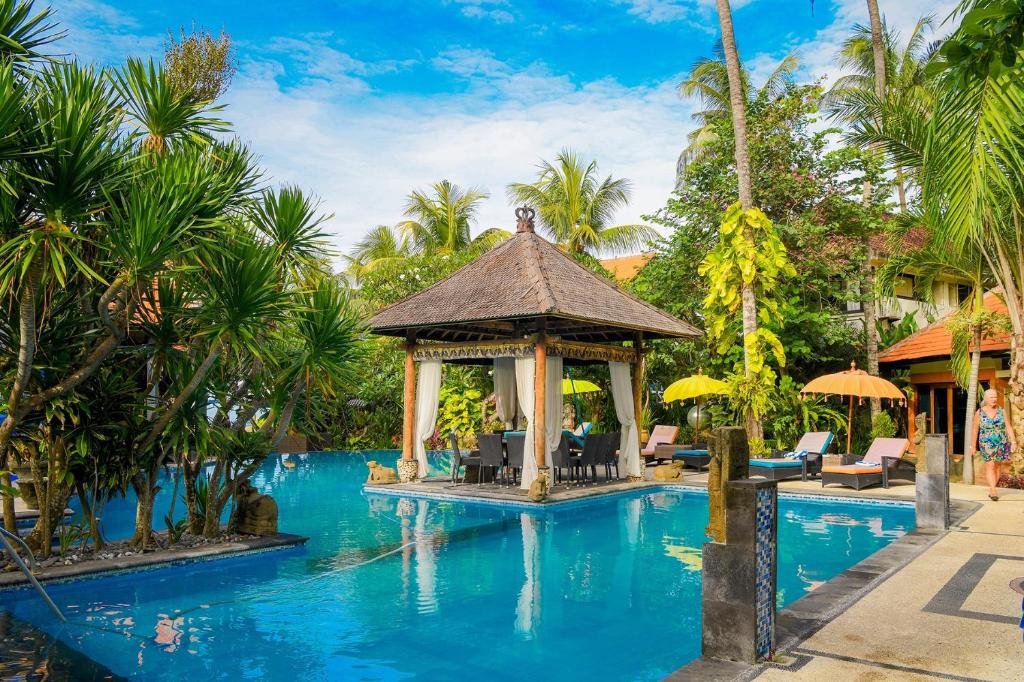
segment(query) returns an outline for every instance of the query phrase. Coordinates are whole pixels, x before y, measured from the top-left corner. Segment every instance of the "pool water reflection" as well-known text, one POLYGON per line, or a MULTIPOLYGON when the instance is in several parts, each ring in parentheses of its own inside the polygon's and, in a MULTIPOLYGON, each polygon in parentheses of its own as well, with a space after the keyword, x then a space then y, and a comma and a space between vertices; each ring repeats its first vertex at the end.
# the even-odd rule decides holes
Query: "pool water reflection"
MULTIPOLYGON (((73 623, 60 628, 29 592, 0 593, 0 607, 54 635, 121 675, 141 679, 446 679, 481 676, 491 679, 658 679, 699 654, 700 553, 707 516, 706 496, 692 491, 646 490, 537 514, 501 507, 362 494, 361 486, 371 454, 323 453, 299 456, 295 468, 284 467, 280 459, 269 460, 253 482, 278 500, 282 530, 310 536, 305 549, 281 551, 54 586, 50 592, 73 623)), ((906 508, 781 499, 779 601, 787 603, 890 542, 913 526, 913 510, 906 508)), ((112 530, 120 512, 113 504, 104 515, 112 530)))

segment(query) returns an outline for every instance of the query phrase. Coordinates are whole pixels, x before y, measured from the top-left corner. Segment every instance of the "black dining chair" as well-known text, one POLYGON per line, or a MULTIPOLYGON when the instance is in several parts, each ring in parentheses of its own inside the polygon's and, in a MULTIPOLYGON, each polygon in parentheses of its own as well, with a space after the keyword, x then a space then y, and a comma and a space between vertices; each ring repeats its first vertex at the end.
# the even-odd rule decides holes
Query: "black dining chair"
POLYGON ((605 442, 602 454, 602 459, 601 463, 605 466, 607 480, 612 480, 612 466, 615 470, 615 478, 619 479, 618 452, 621 439, 621 432, 605 433, 605 442))
POLYGON ((484 483, 484 477, 483 473, 485 468, 491 471, 493 476, 492 481, 497 483, 498 473, 504 471, 504 461, 502 441, 502 436, 494 434, 478 434, 478 444, 481 461, 480 462, 480 470, 481 474, 477 483, 484 483))
POLYGON ((508 475, 510 471, 512 475, 512 485, 516 484, 519 472, 521 472, 524 462, 525 435, 508 435, 506 438, 506 485, 508 485, 508 475))
POLYGON ((469 455, 463 455, 458 444, 457 432, 453 429, 450 433, 450 440, 453 453, 451 479, 455 485, 459 485, 459 475, 462 467, 468 465, 480 465, 481 459, 477 451, 471 451, 469 455))
POLYGON ((572 477, 572 469, 573 465, 570 450, 570 446, 571 442, 569 437, 562 433, 558 447, 552 451, 552 466, 554 470, 556 484, 563 482, 562 471, 564 468, 569 481, 572 477))
POLYGON ((588 469, 591 473, 590 482, 596 482, 596 467, 598 463, 603 463, 603 450, 607 441, 606 434, 596 434, 590 433, 585 437, 582 451, 577 461, 577 466, 580 473, 580 480, 582 484, 587 484, 587 475, 588 469))

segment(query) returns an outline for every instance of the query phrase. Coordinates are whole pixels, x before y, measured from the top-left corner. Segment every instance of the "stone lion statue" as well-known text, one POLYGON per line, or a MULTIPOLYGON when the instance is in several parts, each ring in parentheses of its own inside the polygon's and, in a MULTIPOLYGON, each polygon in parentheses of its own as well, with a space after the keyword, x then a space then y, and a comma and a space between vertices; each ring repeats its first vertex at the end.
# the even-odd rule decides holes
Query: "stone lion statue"
POLYGON ((260 494, 257 489, 245 481, 239 488, 237 502, 237 526, 240 533, 251 535, 272 535, 277 534, 278 506, 270 495, 260 494))
POLYGON ((655 467, 653 474, 653 480, 662 482, 678 480, 682 479, 684 467, 684 462, 681 461, 655 467))
POLYGON ((549 485, 548 476, 546 471, 541 471, 531 485, 528 491, 528 498, 536 502, 540 502, 548 497, 549 489, 549 485))
POLYGON ((369 469, 369 475, 366 483, 386 484, 397 483, 397 475, 394 468, 381 466, 377 461, 368 461, 367 465, 369 469))

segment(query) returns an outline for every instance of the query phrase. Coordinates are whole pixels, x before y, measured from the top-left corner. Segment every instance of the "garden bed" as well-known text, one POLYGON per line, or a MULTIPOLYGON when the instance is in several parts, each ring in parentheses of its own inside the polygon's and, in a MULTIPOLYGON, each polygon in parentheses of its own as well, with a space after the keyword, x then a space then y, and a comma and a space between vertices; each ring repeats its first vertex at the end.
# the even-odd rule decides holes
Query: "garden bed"
MULTIPOLYGON (((168 546, 166 534, 157 534, 153 543, 144 553, 130 547, 127 542, 108 543, 101 551, 95 553, 91 548, 67 550, 63 556, 57 555, 39 561, 35 576, 42 581, 83 577, 92 574, 159 566, 165 564, 181 563, 258 551, 263 551, 304 545, 308 537, 283 533, 269 536, 254 536, 235 534, 225 534, 213 539, 200 536, 184 535, 178 543, 168 546)), ((20 585, 28 582, 24 575, 9 562, 0 577, 0 588, 20 585)))

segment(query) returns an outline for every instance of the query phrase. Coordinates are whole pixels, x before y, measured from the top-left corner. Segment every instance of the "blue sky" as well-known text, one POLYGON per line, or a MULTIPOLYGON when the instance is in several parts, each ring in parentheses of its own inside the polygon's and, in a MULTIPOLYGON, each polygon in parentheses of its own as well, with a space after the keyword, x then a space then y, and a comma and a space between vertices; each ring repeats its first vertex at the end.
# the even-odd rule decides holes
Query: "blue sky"
MULTIPOLYGON (((167 30, 194 24, 231 33, 238 49, 239 73, 225 100, 238 137, 251 142, 276 183, 296 183, 319 195, 335 216, 330 225, 338 251, 346 249, 374 225, 399 222, 406 193, 443 178, 490 191, 476 228, 511 227, 514 220, 503 190, 509 182, 530 180, 537 162, 568 146, 598 161, 602 172, 631 179, 635 198, 618 220, 632 222, 662 205, 672 188, 676 158, 691 127, 693 103, 680 99, 674 90, 694 60, 710 53, 718 36, 714 0, 498 0, 336 1, 222 0, 155 2, 147 0, 51 0, 69 34, 62 48, 83 60, 116 66, 128 55, 159 55, 167 30)), ((808 0, 733 0, 734 20, 741 54, 756 76, 768 73, 786 53, 795 50, 802 60, 804 78, 835 78, 832 59, 840 42, 854 24, 867 21, 864 0, 816 0, 813 15, 808 0)), ((906 31, 920 15, 930 11, 942 20, 953 6, 954 0, 879 0, 889 24, 906 31)))

